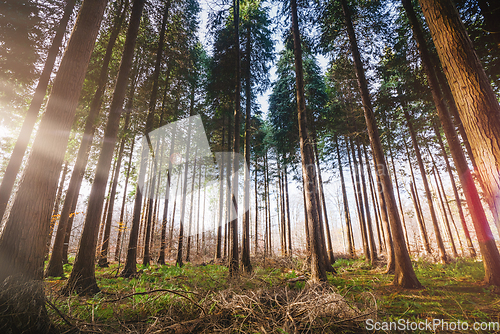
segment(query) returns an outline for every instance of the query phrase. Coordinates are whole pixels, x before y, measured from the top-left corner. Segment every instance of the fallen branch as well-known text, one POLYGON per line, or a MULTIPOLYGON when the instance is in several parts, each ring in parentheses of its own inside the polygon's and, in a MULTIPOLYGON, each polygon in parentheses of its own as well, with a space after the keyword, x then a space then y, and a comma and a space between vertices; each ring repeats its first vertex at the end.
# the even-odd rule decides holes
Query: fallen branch
POLYGON ((65 323, 73 328, 77 328, 60 310, 50 301, 47 299, 44 301, 61 317, 65 322, 65 323))
POLYGON ((203 307, 198 304, 198 303, 187 296, 175 290, 165 289, 154 289, 156 290, 152 290, 144 292, 138 292, 123 296, 119 298, 111 300, 104 300, 104 302, 114 302, 137 295, 145 295, 158 292, 166 292, 174 294, 186 299, 192 303, 196 306, 206 315, 206 312, 203 307))

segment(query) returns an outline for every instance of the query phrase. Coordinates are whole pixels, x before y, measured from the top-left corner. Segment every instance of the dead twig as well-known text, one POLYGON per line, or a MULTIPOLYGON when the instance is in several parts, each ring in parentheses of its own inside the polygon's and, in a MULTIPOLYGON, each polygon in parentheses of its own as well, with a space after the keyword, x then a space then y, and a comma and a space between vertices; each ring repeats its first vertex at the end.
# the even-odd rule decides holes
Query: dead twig
POLYGON ((78 328, 59 310, 50 300, 46 299, 45 302, 63 319, 65 323, 73 328, 78 328))
POLYGON ((104 302, 109 302, 107 303, 113 302, 120 301, 126 298, 128 298, 137 295, 145 295, 158 292, 166 292, 174 294, 183 298, 184 298, 192 303, 196 306, 206 315, 206 312, 203 307, 198 304, 197 302, 185 295, 175 290, 165 289, 154 289, 156 290, 152 290, 144 292, 138 292, 123 296, 119 298, 111 300, 104 300, 104 302))

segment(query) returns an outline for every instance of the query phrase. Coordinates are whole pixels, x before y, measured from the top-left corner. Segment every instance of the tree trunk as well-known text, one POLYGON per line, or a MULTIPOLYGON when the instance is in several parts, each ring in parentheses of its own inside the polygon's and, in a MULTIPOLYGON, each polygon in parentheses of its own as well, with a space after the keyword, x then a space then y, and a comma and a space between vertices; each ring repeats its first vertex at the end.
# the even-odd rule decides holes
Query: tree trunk
POLYGON ((380 176, 376 173, 378 193, 380 198, 381 208, 381 219, 385 227, 385 237, 386 243, 387 257, 386 274, 393 274, 395 271, 395 257, 394 244, 391 233, 390 225, 388 217, 387 210, 384 193, 383 192, 383 188, 380 180, 380 176))
POLYGON ((326 232, 328 251, 327 255, 331 265, 335 262, 335 258, 333 252, 333 248, 332 244, 327 211, 326 202, 324 195, 323 183, 321 174, 321 170, 319 161, 319 157, 317 147, 317 140, 316 131, 313 131, 313 146, 316 159, 315 158, 318 177, 319 191, 318 196, 319 194, 319 201, 321 201, 321 206, 324 218, 324 223, 325 221, 324 227, 326 232))
POLYGON ((345 218, 347 231, 348 247, 348 254, 351 256, 355 256, 355 250, 354 241, 352 237, 352 228, 349 207, 348 200, 345 183, 340 153, 338 139, 336 134, 335 136, 335 140, 337 156, 337 159, 341 183, 343 199, 344 211, 345 218))
POLYGON ((404 114, 410 133, 414 150, 416 155, 417 161, 420 171, 430 212, 434 230, 439 253, 440 261, 442 263, 447 263, 448 261, 447 256, 438 223, 433 203, 432 196, 427 178, 427 173, 424 166, 419 147, 415 131, 413 127, 411 116, 405 106, 402 107, 404 114))
POLYGON ((109 64, 111 59, 113 48, 122 25, 126 11, 124 10, 121 15, 117 15, 110 36, 101 68, 96 90, 94 94, 86 121, 83 135, 77 155, 77 157, 68 188, 60 217, 58 230, 55 238, 51 257, 47 266, 46 272, 46 276, 60 277, 64 275, 63 266, 63 262, 67 262, 67 251, 74 217, 69 216, 76 213, 75 212, 81 186, 86 167, 95 130, 95 123, 101 107, 102 97, 107 81, 109 64))
POLYGON ((448 156, 437 124, 434 120, 433 124, 436 135, 446 164, 446 168, 449 176, 454 194, 460 219, 465 236, 469 253, 472 258, 475 258, 477 255, 470 236, 469 230, 466 223, 464 214, 462 206, 462 202, 459 194, 457 188, 452 170, 449 161, 448 156))
MULTIPOLYGON (((380 213, 379 209, 380 207, 375 195, 374 186, 374 182, 373 177, 371 171, 371 167, 368 156, 367 150, 365 145, 363 143, 363 151, 366 163, 366 167, 368 174, 368 181, 370 189, 370 192, 375 213, 376 223, 375 223, 377 231, 377 236, 379 244, 380 250, 384 249, 383 237, 381 235, 381 227, 380 229, 381 222, 380 213)), ((408 248, 409 252, 411 250, 408 248)), ((382 230, 383 232, 383 227, 382 230)))
MULTIPOLYGON (((188 238, 186 250, 186 262, 190 262, 190 258, 192 242, 192 219, 193 215, 194 197, 194 188, 196 177, 196 168, 197 162, 196 158, 194 162, 193 165, 192 177, 191 186, 191 191, 190 206, 189 211, 188 232, 188 238)), ((196 153, 197 151, 195 148, 194 155, 196 157, 196 153)))
MULTIPOLYGON (((121 209, 120 213, 119 226, 116 246, 115 251, 115 261, 121 260, 122 236, 126 228, 124 225, 124 216, 125 208, 127 193, 128 183, 130 174, 130 170, 132 159, 134 146, 135 142, 135 138, 132 138, 132 142, 130 150, 125 182, 123 193, 123 197, 121 209)), ((126 112, 131 112, 131 110, 126 110, 126 112)))
POLYGON ((366 219, 367 235, 370 248, 370 262, 372 266, 377 259, 377 252, 372 225, 370 210, 365 177, 363 160, 361 150, 361 145, 358 136, 357 139, 357 148, 359 161, 361 178, 362 184, 364 204, 366 211, 366 219))
POLYGON ((392 148, 391 144, 390 146, 389 144, 389 151, 391 162, 394 178, 398 199, 399 208, 401 213, 402 222, 405 236, 406 244, 407 242, 409 253, 410 251, 410 242, 408 236, 407 230, 407 226, 401 200, 401 198, 399 186, 397 175, 392 148))
MULTIPOLYGON (((356 201, 358 209, 358 213, 360 226, 363 245, 363 249, 366 261, 370 260, 370 255, 366 225, 364 213, 365 213, 363 201, 360 186, 361 188, 361 184, 359 176, 358 161, 357 163, 353 142, 350 138, 350 151, 352 155, 353 162, 354 168, 356 181, 355 183, 353 179, 353 186, 355 191, 356 197, 356 201)), ((351 170, 352 173, 352 167, 351 170)))
POLYGON ((349 37, 351 48, 351 52, 354 60, 357 77, 362 99, 365 118, 373 154, 377 167, 377 172, 380 178, 383 188, 389 219, 390 221, 395 253, 395 268, 394 285, 407 288, 419 288, 421 285, 414 272, 404 239, 402 227, 396 204, 391 180, 388 175, 388 171, 383 152, 377 125, 371 104, 368 88, 352 22, 348 6, 346 0, 341 0, 341 3, 349 37))
POLYGON ((254 251, 256 257, 258 253, 258 216, 259 212, 258 207, 258 186, 257 179, 258 163, 258 159, 256 156, 255 161, 255 178, 254 182, 256 183, 254 185, 255 197, 255 238, 254 243, 255 241, 255 247, 254 251))
POLYGON ((48 255, 50 248, 55 224, 58 219, 57 215, 59 211, 60 203, 62 195, 62 191, 64 186, 64 184, 68 170, 68 161, 65 161, 63 171, 62 171, 55 202, 54 207, 52 213, 50 224, 50 228, 49 235, 47 239, 47 243, 46 250, 45 254, 48 255))
POLYGON ((240 51, 239 22, 240 0, 233 0, 233 10, 235 41, 236 63, 236 79, 235 100, 234 119, 233 152, 232 171, 233 173, 231 183, 231 203, 234 208, 235 215, 230 220, 230 245, 231 245, 229 253, 229 277, 236 277, 239 275, 238 234, 238 175, 239 161, 238 156, 240 148, 240 109, 241 73, 240 51))
MULTIPOLYGON (((474 160, 482 162, 477 166, 480 177, 481 184, 496 221, 497 227, 500 231, 500 222, 498 218, 500 201, 500 175, 499 171, 500 161, 500 105, 473 47, 456 9, 450 0, 418 0, 421 6, 447 78, 463 124, 472 149, 474 160)), ((478 233, 483 234, 485 242, 495 244, 486 229, 478 233)), ((500 284, 500 275, 490 281, 500 284)), ((498 250, 496 250, 492 256, 497 257, 498 250)))
POLYGON ((159 264, 164 265, 165 263, 165 257, 166 235, 166 230, 168 217, 168 208, 170 200, 170 192, 172 177, 172 160, 171 158, 174 152, 177 132, 175 127, 170 144, 168 168, 167 171, 167 182, 165 192, 165 198, 164 202, 162 223, 161 232, 161 243, 159 256, 158 261, 159 264))
POLYGON ((104 195, 113 152, 116 140, 118 129, 120 119, 134 53, 135 45, 145 0, 134 0, 124 50, 111 105, 108 120, 104 134, 103 144, 96 168, 96 172, 89 199, 87 213, 78 251, 70 278, 64 288, 64 293, 70 293, 74 288, 80 294, 92 294, 99 291, 95 277, 95 252, 99 220, 102 210, 104 195))
POLYGON ((246 165, 244 172, 244 210, 242 226, 243 231, 242 240, 242 251, 241 262, 243 271, 249 274, 252 270, 252 266, 250 262, 250 169, 250 153, 251 149, 250 145, 251 139, 250 125, 251 119, 251 53, 251 40, 250 27, 247 27, 246 40, 247 65, 246 72, 246 83, 245 90, 246 100, 245 123, 245 142, 244 153, 246 165))
MULTIPOLYGON (((437 107, 439 117, 446 135, 449 145, 467 201, 483 258, 483 262, 485 267, 485 283, 491 284, 500 285, 500 255, 497 248, 489 225, 473 180, 453 127, 450 121, 450 117, 445 108, 439 103, 443 99, 439 99, 438 90, 432 89, 434 101, 437 107)), ((423 36, 420 29, 414 29, 419 26, 416 22, 413 26, 424 66, 428 75, 428 80, 431 85, 436 86, 436 81, 431 71, 432 67, 423 36)), ((464 39, 464 30, 455 14, 454 25, 458 30, 461 30, 462 42, 464 39)), ((458 98, 463 95, 455 89, 454 96, 456 101, 464 101, 458 98)), ((470 41, 465 37, 467 43, 461 42, 462 46, 468 43, 468 54, 471 54, 470 41)), ((482 124, 482 119, 481 123, 473 122, 467 122, 468 127, 477 124, 482 124)), ((439 34, 434 27, 430 29, 434 36, 439 34)), ((461 110, 460 112, 463 116, 467 116, 467 110, 461 110)), ((412 7, 407 5, 406 10, 412 13, 412 7)), ((480 87, 472 83, 471 88, 475 88, 480 87)), ((444 64, 451 63, 453 61, 449 59, 446 63, 442 60, 444 64)), ((473 138, 479 141, 477 136, 472 135, 473 138)), ((445 53, 439 58, 446 58, 445 53)), ((487 165, 486 159, 482 168, 487 165)), ((438 45, 444 44, 441 40, 438 45)), ((483 74, 478 74, 484 78, 484 71, 483 74)), ((470 118, 463 117, 468 121, 470 118)), ((451 78, 450 73, 446 74, 451 78)), ((458 65, 463 69, 463 65, 458 65)), ((467 129, 468 134, 471 129, 467 129)), ((480 64, 476 61, 476 65, 480 64)))
POLYGON ((48 51, 46 60, 31 102, 17 140, 13 150, 8 164, 5 171, 0 187, 0 222, 1 222, 7 207, 17 175, 19 171, 37 119, 38 114, 43 102, 55 61, 59 52, 66 29, 67 24, 75 6, 76 0, 67 0, 65 6, 63 15, 57 29, 51 45, 48 51))
POLYGON ((310 282, 315 283, 321 281, 326 281, 326 267, 327 259, 323 258, 322 245, 320 244, 321 236, 321 221, 319 215, 320 208, 315 195, 318 190, 314 160, 314 153, 311 140, 307 126, 307 120, 305 102, 303 71, 301 42, 298 23, 297 8, 296 0, 291 0, 292 28, 293 32, 294 48, 297 97, 299 134, 302 168, 302 176, 304 181, 307 218, 307 223, 309 227, 309 237, 311 260, 311 273, 310 282))
POLYGON ((290 217, 289 198, 288 185, 286 164, 285 163, 284 169, 285 177, 284 181, 285 187, 286 208, 287 215, 288 237, 288 256, 291 257, 292 255, 292 251, 291 230, 291 221, 290 217))
MULTIPOLYGON (((108 261, 109 241, 111 229, 111 225, 114 208, 114 204, 116 195, 116 188, 117 188, 123 154, 125 145, 126 138, 127 137, 123 137, 121 140, 120 146, 117 158, 116 169, 114 173, 114 177, 111 188, 111 193, 109 199, 109 205, 107 211, 107 215, 106 219, 102 245, 99 257, 98 262, 99 267, 108 267, 109 265, 108 261)), ((126 115, 125 122, 123 128, 123 132, 124 136, 126 135, 129 127, 131 113, 129 111, 126 115)), ((127 111, 131 108, 126 108, 127 111)))
POLYGON ((85 74, 99 29, 107 1, 103 0, 86 0, 82 5, 81 9, 54 82, 45 113, 40 123, 28 162, 8 219, 4 226, 0 241, 0 281, 13 274, 20 273, 29 279, 42 279, 44 254, 50 223, 50 219, 56 194, 59 176, 61 171, 68 140, 85 74), (30 242, 18 242, 26 239, 30 242))

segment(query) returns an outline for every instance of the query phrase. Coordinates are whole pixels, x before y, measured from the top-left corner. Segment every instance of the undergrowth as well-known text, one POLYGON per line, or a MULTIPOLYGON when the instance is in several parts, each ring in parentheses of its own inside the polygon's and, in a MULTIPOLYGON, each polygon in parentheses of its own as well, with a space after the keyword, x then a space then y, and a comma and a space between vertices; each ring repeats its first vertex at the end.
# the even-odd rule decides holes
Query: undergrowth
MULTIPOLYGON (((445 319, 449 321, 486 322, 499 321, 500 307, 500 297, 496 289, 483 284, 484 269, 482 263, 469 260, 459 260, 447 265, 435 264, 422 261, 414 262, 415 271, 424 288, 417 290, 400 289, 391 285, 392 275, 383 274, 384 267, 371 268, 363 259, 338 259, 334 265, 337 273, 333 275, 329 273, 327 283, 313 286, 306 283, 308 273, 302 271, 301 260, 281 259, 277 258, 254 262, 253 274, 243 275, 237 280, 228 278, 228 268, 222 265, 210 264, 195 265, 188 263, 181 268, 171 265, 138 267, 138 275, 131 279, 118 278, 119 269, 116 263, 107 268, 96 268, 96 276, 101 292, 90 298, 74 294, 68 297, 60 295, 59 291, 66 282, 64 278, 50 278, 46 280, 46 295, 50 306, 48 310, 53 323, 63 332, 90 332, 113 333, 126 332, 149 333, 232 332, 257 333, 356 333, 365 332, 365 321, 394 322, 401 319, 418 322, 427 319, 445 319)), ((69 274, 72 265, 65 265, 65 273, 69 274)))

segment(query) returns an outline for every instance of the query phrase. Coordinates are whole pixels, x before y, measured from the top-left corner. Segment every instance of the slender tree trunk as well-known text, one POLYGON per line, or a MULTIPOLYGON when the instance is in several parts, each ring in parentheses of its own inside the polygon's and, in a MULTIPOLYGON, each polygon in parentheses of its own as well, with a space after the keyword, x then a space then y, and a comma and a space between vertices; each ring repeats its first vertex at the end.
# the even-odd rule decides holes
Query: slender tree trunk
POLYGON ((254 184, 255 204, 255 238, 254 243, 255 241, 255 247, 254 252, 256 257, 258 253, 258 216, 259 212, 258 208, 258 181, 257 183, 258 175, 257 176, 258 168, 258 159, 256 155, 255 162, 255 177, 254 184))
POLYGON ((339 145, 337 135, 335 135, 335 140, 337 156, 337 160, 339 171, 341 182, 345 218, 347 231, 348 247, 347 251, 350 256, 355 256, 355 250, 354 241, 352 237, 352 229, 350 213, 347 194, 343 172, 343 170, 340 153, 339 145))
POLYGON ((363 245, 363 249, 366 260, 370 260, 370 255, 366 225, 364 213, 365 213, 364 206, 362 198, 361 189, 360 190, 361 184, 359 174, 358 163, 356 159, 356 156, 352 139, 350 139, 350 151, 352 155, 353 162, 356 181, 353 180, 353 186, 355 191, 357 203, 360 226, 363 245))
POLYGON ((43 102, 55 61, 59 52, 66 29, 67 24, 75 6, 76 0, 67 0, 65 6, 63 15, 57 29, 53 40, 51 46, 48 51, 47 57, 35 91, 34 95, 22 126, 20 132, 4 174, 0 187, 0 222, 1 222, 7 207, 17 175, 18 174, 37 119, 38 114, 43 102))
POLYGON ((291 230, 291 221, 290 217, 289 198, 288 186, 287 173, 287 169, 285 164, 284 168, 285 178, 284 182, 285 186, 286 209, 287 215, 288 237, 288 256, 291 257, 292 255, 292 251, 291 230))
POLYGON ((386 273, 391 274, 395 272, 395 256, 394 245, 391 233, 390 225, 387 210, 384 193, 383 192, 383 188, 380 180, 380 176, 376 173, 378 193, 380 198, 381 208, 381 219, 385 227, 385 236, 386 242, 387 258, 386 273))
POLYGON ((161 232, 161 243, 158 261, 159 264, 164 265, 165 263, 166 232, 168 216, 168 210, 170 199, 170 192, 172 176, 172 160, 171 158, 174 152, 177 132, 177 128, 175 128, 171 138, 169 154, 169 158, 167 174, 167 182, 165 192, 165 198, 164 202, 162 223, 161 232))
POLYGON ((401 215, 404 232, 406 243, 407 243, 409 252, 410 252, 410 242, 408 236, 407 229, 407 225, 405 219, 405 217, 402 205, 400 192, 396 169, 394 161, 394 157, 391 144, 390 146, 389 144, 389 151, 394 178, 397 193, 398 197, 398 202, 401 215))
MULTIPOLYGON (((190 262, 190 258, 192 242, 192 219, 193 215, 194 199, 194 188, 196 177, 196 170, 197 160, 195 159, 193 164, 193 168, 191 186, 191 191, 190 206, 189 211, 188 232, 188 237, 186 251, 186 262, 190 262)), ((194 155, 196 157, 197 150, 195 148, 194 155)))
POLYGON ((58 219, 57 215, 59 211, 60 203, 62 195, 62 191, 64 186, 64 184, 68 170, 68 161, 64 161, 64 167, 62 171, 55 202, 54 207, 51 218, 50 228, 49 235, 47 239, 47 245, 45 254, 48 255, 50 248, 55 224, 58 219))
POLYGON ((313 141, 313 146, 316 159, 316 167, 318 171, 319 197, 319 201, 321 201, 321 206, 324 218, 325 225, 324 226, 326 232, 328 251, 327 255, 331 264, 335 263, 335 258, 333 252, 333 248, 332 244, 330 231, 327 211, 326 202, 324 194, 323 182, 322 180, 321 171, 317 146, 317 140, 316 131, 312 131, 313 137, 314 143, 313 141))
POLYGON ((449 220, 447 215, 443 197, 446 195, 441 193, 437 177, 438 172, 436 167, 434 165, 434 177, 436 185, 436 191, 438 195, 438 198, 441 203, 442 213, 443 211, 443 217, 446 229, 447 232, 449 237, 452 248, 453 256, 458 259, 458 255, 457 251, 452 232, 450 226, 449 220))
MULTIPOLYGON (((108 257, 110 233, 111 233, 111 226, 113 213, 114 209, 114 205, 119 177, 125 144, 126 138, 124 137, 121 140, 120 146, 116 162, 116 168, 114 173, 114 177, 112 181, 111 192, 109 199, 109 206, 108 206, 104 233, 102 245, 98 261, 98 265, 101 267, 108 267, 109 265, 107 257, 108 257)), ((123 135, 127 133, 130 121, 130 113, 127 112, 123 129, 123 135)))
POLYGON ((320 244, 321 238, 321 220, 319 215, 320 205, 317 201, 316 193, 318 189, 314 159, 313 144, 309 135, 309 131, 307 127, 307 119, 305 103, 303 72, 301 42, 298 22, 297 9, 297 5, 295 0, 291 0, 292 27, 293 33, 295 62, 296 84, 296 91, 298 111, 299 134, 302 168, 302 176, 304 181, 307 218, 307 223, 309 227, 309 237, 311 260, 311 274, 310 281, 313 283, 321 281, 326 281, 326 275, 327 259, 323 258, 323 253, 321 249, 324 245, 320 244))
POLYGON ((462 202, 459 194, 451 167, 449 161, 448 156, 437 124, 434 120, 433 124, 436 135, 446 164, 446 168, 449 176, 454 194, 460 219, 465 236, 469 253, 469 255, 474 259, 477 255, 470 236, 470 233, 465 220, 465 217, 462 206, 462 202))
POLYGON ((372 225, 370 210, 365 177, 364 168, 361 150, 361 145, 358 136, 357 140, 357 148, 359 161, 361 178, 362 184, 364 204, 366 211, 366 223, 368 240, 370 248, 370 262, 372 266, 377 259, 377 252, 372 225))
POLYGON ((244 153, 246 165, 244 172, 244 209, 246 210, 243 215, 243 220, 242 227, 243 231, 242 240, 242 255, 241 262, 243 271, 249 274, 252 270, 252 266, 250 262, 250 169, 250 153, 251 149, 250 145, 251 139, 250 125, 251 119, 251 40, 250 27, 247 27, 246 40, 247 65, 246 72, 246 84, 245 89, 246 101, 245 124, 245 142, 244 153))
POLYGON ((97 237, 97 227, 102 210, 104 195, 113 152, 116 140, 118 129, 120 119, 134 53, 135 44, 138 32, 145 0, 134 0, 122 60, 110 109, 108 120, 104 134, 104 138, 101 153, 96 168, 96 173, 91 191, 84 227, 80 241, 80 245, 71 274, 66 286, 64 288, 64 292, 68 293, 74 289, 81 294, 92 294, 99 291, 95 277, 95 252, 97 237))
POLYGON ((395 269, 394 284, 406 288, 418 288, 422 286, 415 275, 404 239, 402 227, 396 204, 391 180, 388 175, 388 171, 383 152, 377 125, 371 104, 371 102, 363 67, 349 10, 346 0, 341 0, 341 3, 349 37, 352 55, 354 60, 357 77, 362 99, 365 118, 373 154, 377 167, 377 172, 381 181, 386 202, 387 210, 390 221, 395 253, 395 269))
MULTIPOLYGON (((130 150, 129 158, 127 168, 125 183, 123 193, 123 197, 121 209, 120 213, 119 226, 116 246, 115 253, 115 261, 121 260, 122 236, 126 228, 124 225, 124 216, 127 193, 128 184, 132 159, 134 146, 135 142, 135 138, 132 138, 132 142, 130 150)), ((126 110, 126 112, 131 112, 131 110, 126 110)))
MULTIPOLYGON (((381 228, 380 230, 381 221, 379 209, 379 205, 378 201, 375 196, 374 187, 374 183, 367 151, 366 147, 363 143, 363 151, 366 163, 366 167, 368 174, 368 181, 370 189, 370 192, 375 213, 376 223, 375 223, 377 230, 377 236, 379 244, 380 249, 384 248, 383 238, 381 235, 381 228)), ((411 250, 408 248, 409 252, 411 250)), ((383 232, 383 227, 382 230, 383 232)))
MULTIPOLYGON (((222 226, 224 203, 224 172, 225 160, 223 154, 221 159, 219 169, 219 203, 218 218, 217 223, 218 221, 217 233, 216 250, 215 259, 221 259, 222 243, 222 226)), ((225 130, 224 123, 225 119, 223 117, 222 138, 221 145, 224 145, 225 139, 225 130)))
POLYGON ((239 275, 238 222, 238 175, 239 161, 238 157, 240 146, 240 110, 241 74, 240 49, 239 26, 240 4, 239 0, 233 0, 233 9, 234 25, 235 41, 236 63, 236 79, 235 100, 234 119, 233 152, 234 152, 232 164, 231 196, 231 203, 234 208, 235 215, 230 220, 230 245, 231 245, 229 253, 229 277, 236 277, 239 275))
POLYGON ((414 128, 413 129, 412 119, 408 111, 405 106, 402 107, 404 114, 410 133, 414 150, 416 155, 417 161, 420 171, 428 204, 432 222, 433 225, 441 263, 447 263, 448 261, 447 256, 438 223, 433 203, 432 196, 427 178, 427 173, 425 169, 418 144, 418 142, 414 128))
MULTIPOLYGON (((148 152, 148 148, 143 145, 141 155, 141 160, 135 199, 133 216, 128 248, 127 257, 124 268, 121 274, 122 277, 129 277, 135 274, 137 270, 136 268, 137 246, 141 210, 142 196, 140 186, 144 181, 147 166, 146 164, 148 152)), ((145 127, 144 133, 149 146, 150 142, 148 134, 153 128, 154 119, 158 86, 158 78, 160 71, 160 67, 164 42, 165 29, 170 6, 170 0, 168 0, 165 5, 162 21, 162 26, 160 32, 159 40, 155 64, 155 70, 153 74, 153 84, 145 127)))

